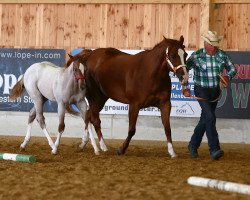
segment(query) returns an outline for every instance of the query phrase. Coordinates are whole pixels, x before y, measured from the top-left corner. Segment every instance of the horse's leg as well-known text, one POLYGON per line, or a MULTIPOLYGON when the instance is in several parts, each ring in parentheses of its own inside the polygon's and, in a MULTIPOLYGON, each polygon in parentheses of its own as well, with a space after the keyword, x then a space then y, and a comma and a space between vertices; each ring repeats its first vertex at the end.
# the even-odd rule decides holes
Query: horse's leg
MULTIPOLYGON (((99 149, 96 143, 93 133, 88 125, 88 123, 84 129, 84 132, 82 140, 82 142, 79 146, 79 148, 83 149, 86 144, 87 144, 88 140, 88 136, 90 136, 91 143, 94 149, 95 154, 98 155, 99 155, 99 149)), ((84 100, 77 102, 77 106, 80 112, 82 118, 85 123, 85 116, 87 115, 85 115, 87 107, 86 101, 84 100)))
POLYGON ((176 157, 177 155, 174 150, 172 142, 171 132, 170 121, 171 104, 171 103, 172 102, 169 101, 165 102, 160 105, 161 117, 165 132, 167 139, 168 152, 172 158, 176 157))
MULTIPOLYGON (((102 101, 97 102, 90 104, 90 108, 88 112, 92 113, 91 114, 91 122, 93 125, 97 134, 101 149, 104 151, 106 151, 108 150, 106 144, 105 144, 103 136, 101 130, 101 123, 99 113, 102 109, 104 105, 107 100, 107 98, 105 97, 101 97, 102 101)), ((85 123, 87 124, 90 122, 88 121, 85 123)))
POLYGON ((56 154, 57 153, 58 145, 59 147, 61 137, 65 129, 65 125, 64 121, 65 117, 65 106, 63 102, 59 102, 61 103, 58 102, 58 114, 59 121, 58 130, 57 137, 55 143, 55 147, 52 151, 52 154, 56 154))
POLYGON ((47 139, 50 146, 52 148, 52 152, 53 154, 53 150, 56 148, 54 143, 49 134, 46 128, 45 119, 43 115, 43 102, 42 97, 43 99, 42 95, 41 98, 35 97, 37 98, 31 98, 34 99, 34 102, 36 110, 36 118, 47 139))
POLYGON ((91 143, 94 149, 95 154, 98 155, 100 154, 100 151, 96 143, 94 135, 89 125, 86 130, 85 128, 85 132, 88 132, 89 134, 91 143))
POLYGON ((118 148, 117 153, 119 155, 120 155, 124 154, 129 145, 130 141, 134 135, 136 130, 136 124, 138 116, 139 110, 139 106, 132 104, 130 104, 129 107, 129 126, 128 135, 122 146, 118 148))
MULTIPOLYGON (((100 138, 102 139, 99 139, 100 146, 101 150, 105 152, 106 151, 108 151, 108 149, 105 143, 102 133, 101 134, 100 138)), ((93 126, 94 125, 90 124, 90 130, 93 130, 93 126)))
POLYGON ((33 122, 36 117, 36 114, 35 105, 30 111, 29 115, 28 124, 26 135, 23 142, 20 146, 20 151, 24 150, 26 146, 30 139, 31 135, 31 131, 33 122))

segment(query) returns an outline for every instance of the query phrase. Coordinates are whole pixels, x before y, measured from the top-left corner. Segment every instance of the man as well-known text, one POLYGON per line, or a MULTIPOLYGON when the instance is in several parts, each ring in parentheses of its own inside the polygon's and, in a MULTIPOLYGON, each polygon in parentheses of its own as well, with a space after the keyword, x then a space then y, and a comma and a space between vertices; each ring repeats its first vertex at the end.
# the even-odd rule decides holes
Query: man
MULTIPOLYGON (((198 149, 202 140, 202 138, 205 132, 208 140, 208 144, 210 153, 212 159, 217 160, 224 155, 223 149, 221 151, 218 135, 216 128, 216 120, 215 111, 220 94, 220 90, 228 86, 228 81, 232 79, 236 75, 236 70, 233 63, 223 50, 218 48, 219 44, 222 39, 215 31, 209 31, 204 35, 202 37, 204 41, 204 48, 200 49, 192 54, 187 61, 187 70, 193 68, 194 72, 194 92, 197 99, 201 108, 201 114, 200 119, 196 127, 189 143, 188 148, 191 158, 198 158, 198 149), (222 76, 223 70, 224 68, 228 76, 222 76)), ((190 97, 190 90, 187 86, 187 83, 183 87, 183 93, 185 97, 190 97)))

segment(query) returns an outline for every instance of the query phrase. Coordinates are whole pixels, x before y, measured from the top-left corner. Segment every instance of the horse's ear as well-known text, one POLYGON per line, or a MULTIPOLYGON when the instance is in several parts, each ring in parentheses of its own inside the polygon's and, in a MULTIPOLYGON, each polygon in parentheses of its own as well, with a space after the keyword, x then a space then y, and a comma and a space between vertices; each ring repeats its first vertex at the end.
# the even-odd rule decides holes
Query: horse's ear
POLYGON ((184 38, 183 35, 181 35, 180 40, 180 41, 183 45, 184 42, 184 38))
POLYGON ((72 55, 68 53, 68 57, 69 55, 70 59, 73 59, 75 57, 73 56, 72 55))
POLYGON ((166 40, 167 39, 163 34, 163 38, 166 40))

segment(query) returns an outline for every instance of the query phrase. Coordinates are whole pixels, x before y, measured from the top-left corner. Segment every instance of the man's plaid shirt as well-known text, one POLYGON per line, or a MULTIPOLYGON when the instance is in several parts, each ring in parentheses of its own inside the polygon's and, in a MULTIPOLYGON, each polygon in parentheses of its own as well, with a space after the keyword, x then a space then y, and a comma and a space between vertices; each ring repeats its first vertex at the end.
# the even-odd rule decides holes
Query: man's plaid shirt
POLYGON ((187 63, 187 70, 189 70, 193 68, 194 72, 194 83, 199 85, 203 87, 207 87, 211 88, 219 86, 220 80, 218 74, 222 74, 224 67, 226 70, 228 76, 229 74, 230 79, 234 77, 236 73, 237 73, 234 65, 231 60, 226 54, 225 52, 219 49, 217 51, 215 55, 211 55, 207 54, 205 49, 203 48, 195 52, 188 58, 187 63))

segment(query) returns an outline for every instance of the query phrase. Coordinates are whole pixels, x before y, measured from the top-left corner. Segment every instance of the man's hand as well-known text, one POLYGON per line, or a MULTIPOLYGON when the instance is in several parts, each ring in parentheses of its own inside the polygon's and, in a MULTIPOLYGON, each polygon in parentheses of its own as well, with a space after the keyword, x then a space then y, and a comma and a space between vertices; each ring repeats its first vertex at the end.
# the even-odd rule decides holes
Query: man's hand
POLYGON ((228 87, 229 81, 229 76, 227 76, 219 75, 220 79, 220 88, 222 89, 228 87))
POLYGON ((191 95, 190 88, 184 88, 186 89, 182 89, 182 92, 185 97, 191 97, 191 95))

